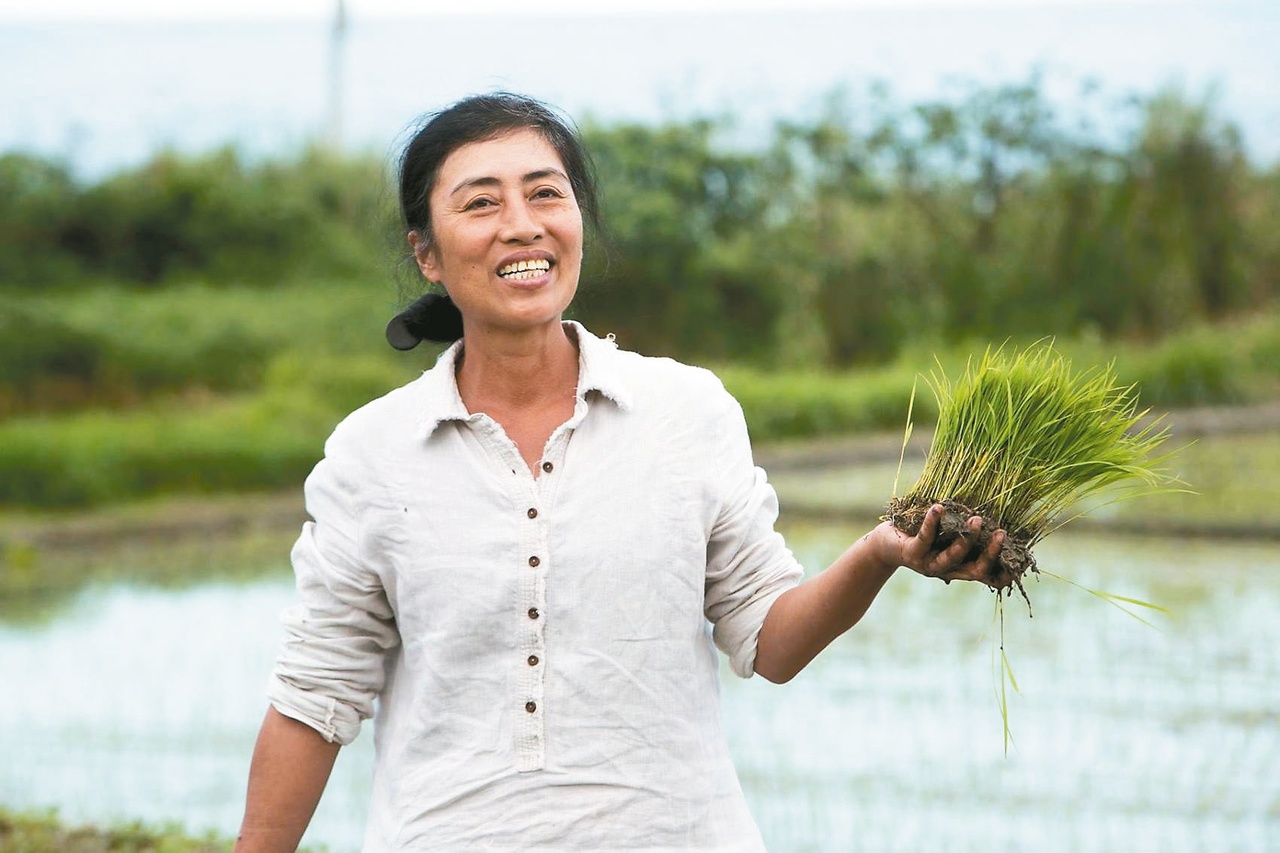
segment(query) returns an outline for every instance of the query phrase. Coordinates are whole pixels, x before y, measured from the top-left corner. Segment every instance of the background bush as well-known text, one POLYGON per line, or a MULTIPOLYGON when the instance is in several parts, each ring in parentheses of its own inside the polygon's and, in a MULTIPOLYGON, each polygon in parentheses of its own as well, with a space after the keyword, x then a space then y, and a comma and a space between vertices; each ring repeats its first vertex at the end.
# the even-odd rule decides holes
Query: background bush
POLYGON ((83 186, 60 162, 17 153, 0 156, 0 281, 6 291, 82 287, 86 282, 117 281, 137 287, 160 287, 182 276, 196 275, 215 282, 249 282, 269 287, 277 278, 302 273, 359 274, 384 247, 389 207, 383 166, 374 158, 341 158, 310 148, 291 161, 249 162, 233 148, 224 148, 195 158, 164 151, 140 167, 124 170, 97 183, 83 186))
MULTIPOLYGON (((1035 78, 1017 86, 959 86, 952 97, 902 106, 881 87, 856 98, 836 92, 813 118, 777 123, 759 145, 731 144, 731 124, 718 120, 585 126, 584 135, 597 163, 609 233, 589 235, 586 272, 571 314, 629 349, 714 365, 743 404, 756 441, 901 427, 914 376, 940 362, 951 371, 992 342, 1026 343, 1049 334, 1081 365, 1111 362, 1155 407, 1245 402, 1280 397, 1280 168, 1248 162, 1233 127, 1211 103, 1173 90, 1104 105, 1121 131, 1106 136, 1065 123, 1048 105, 1035 78)), ((57 159, 0 154, 0 503, 55 506, 97 503, 153 493, 296 486, 319 454, 324 436, 344 413, 428 367, 439 347, 395 354, 383 341, 385 322, 420 286, 404 260, 384 162, 308 149, 288 159, 253 160, 229 148, 193 157, 161 152, 148 163, 87 183, 57 159)), ((924 389, 916 396, 917 420, 928 420, 934 401, 924 389)))
MULTIPOLYGON (((575 312, 593 326, 608 327, 642 351, 688 359, 834 368, 892 360, 904 345, 1095 331, 1107 338, 1163 335, 1204 319, 1227 319, 1274 303, 1280 287, 1280 170, 1247 162, 1236 130, 1207 100, 1170 90, 1103 106, 1124 131, 1103 137, 1059 118, 1033 79, 1018 85, 957 87, 952 98, 899 106, 881 89, 857 98, 837 92, 812 120, 779 122, 756 148, 730 144, 729 122, 703 119, 657 125, 589 124, 583 133, 599 167, 609 235, 591 235, 588 267, 575 312)), ((84 293, 96 283, 156 292, 191 286, 272 288, 316 277, 392 294, 396 258, 402 251, 384 164, 371 157, 339 157, 311 148, 291 159, 252 161, 230 148, 191 158, 164 151, 143 165, 86 185, 58 161, 17 154, 0 156, 0 295, 84 293)))
MULTIPOLYGON (((326 436, 347 412, 416 376, 431 354, 399 359, 375 355, 320 355, 286 352, 276 356, 263 368, 263 385, 258 391, 236 395, 190 396, 120 411, 93 410, 66 415, 14 417, 0 424, 0 506, 72 507, 120 501, 150 495, 298 487, 320 456, 326 436)), ((977 348, 966 344, 929 354, 916 353, 881 368, 839 371, 768 371, 726 364, 716 371, 743 407, 754 442, 764 442, 874 431, 900 432, 904 425, 913 385, 917 384, 913 420, 926 426, 936 414, 936 404, 926 383, 918 378, 940 368, 953 377, 977 348)), ((1114 360, 1120 381, 1137 383, 1142 405, 1159 407, 1210 402, 1266 400, 1280 396, 1280 360, 1272 360, 1280 315, 1223 327, 1200 327, 1158 346, 1105 347, 1096 340, 1061 340, 1059 347, 1079 369, 1114 360)))

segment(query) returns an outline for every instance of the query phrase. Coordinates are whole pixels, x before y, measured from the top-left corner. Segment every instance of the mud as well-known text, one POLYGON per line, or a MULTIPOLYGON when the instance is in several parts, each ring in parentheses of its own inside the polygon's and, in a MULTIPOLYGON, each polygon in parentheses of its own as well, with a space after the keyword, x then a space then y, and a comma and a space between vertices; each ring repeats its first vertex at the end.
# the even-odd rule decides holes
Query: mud
MULTIPOLYGON (((1038 572, 1036 561, 1031 549, 1031 535, 1026 531, 1006 529, 1006 538, 996 559, 984 581, 1000 596, 1010 595, 1013 588, 1019 592, 1031 612, 1031 603, 1023 583, 1024 576, 1029 572, 1038 572)), ((976 560, 988 546, 995 531, 1001 527, 999 519, 983 518, 982 527, 975 533, 968 528, 968 518, 979 514, 961 502, 950 499, 936 501, 945 508, 931 549, 935 552, 945 550, 961 537, 972 540, 964 560, 976 560)), ((911 536, 917 535, 928 511, 935 501, 909 501, 895 496, 891 501, 885 519, 890 521, 897 529, 911 536)))

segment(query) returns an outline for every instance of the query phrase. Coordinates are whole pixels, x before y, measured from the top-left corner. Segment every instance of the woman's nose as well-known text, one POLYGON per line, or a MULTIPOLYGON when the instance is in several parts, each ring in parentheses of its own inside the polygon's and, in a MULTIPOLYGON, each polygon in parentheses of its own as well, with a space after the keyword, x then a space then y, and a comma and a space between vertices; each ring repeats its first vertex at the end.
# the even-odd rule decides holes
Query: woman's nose
POLYGON ((506 242, 530 242, 539 238, 542 233, 542 228, 535 213, 525 201, 521 200, 506 206, 501 238, 506 242))

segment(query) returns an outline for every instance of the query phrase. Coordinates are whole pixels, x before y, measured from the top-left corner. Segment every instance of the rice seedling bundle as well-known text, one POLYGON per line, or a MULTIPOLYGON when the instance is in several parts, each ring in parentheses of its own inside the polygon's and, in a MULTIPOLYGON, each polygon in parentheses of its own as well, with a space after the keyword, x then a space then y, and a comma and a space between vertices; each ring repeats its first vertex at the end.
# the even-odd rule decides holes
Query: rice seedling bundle
POLYGON ((1169 435, 1158 419, 1146 421, 1147 410, 1138 411, 1134 387, 1119 385, 1111 366, 1074 372, 1069 361, 1044 342, 1020 351, 988 348, 980 359, 970 359, 961 377, 953 383, 938 369, 927 380, 938 400, 938 421, 922 475, 906 494, 892 498, 886 518, 907 535, 916 535, 930 506, 940 502, 946 509, 933 547, 941 550, 968 533, 967 518, 979 514, 984 521, 969 550, 970 559, 978 557, 997 528, 1007 532, 992 579, 1007 573, 1006 583, 995 591, 1002 596, 1015 586, 1030 605, 1022 580, 1026 573, 1038 571, 1032 547, 1051 532, 1082 513, 1082 502, 1105 491, 1110 502, 1161 489, 1174 481, 1162 468, 1169 455, 1154 455, 1169 435))

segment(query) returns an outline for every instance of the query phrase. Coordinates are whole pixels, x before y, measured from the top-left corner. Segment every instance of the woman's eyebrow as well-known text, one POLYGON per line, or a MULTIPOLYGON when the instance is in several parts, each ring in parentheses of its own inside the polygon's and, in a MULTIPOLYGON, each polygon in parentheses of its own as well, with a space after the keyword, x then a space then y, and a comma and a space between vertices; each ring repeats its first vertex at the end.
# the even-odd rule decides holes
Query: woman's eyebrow
POLYGON ((548 167, 544 169, 534 171, 525 175, 523 179, 524 184, 550 177, 558 177, 566 181, 569 180, 568 176, 560 169, 548 167))
MULTIPOLYGON (((502 182, 499 178, 490 176, 465 179, 454 187, 449 194, 451 196, 465 189, 476 187, 491 187, 500 186, 502 182)), ((529 183, 549 177, 558 177, 568 182, 568 176, 561 170, 553 167, 549 167, 527 173, 522 178, 522 183, 529 183)))

